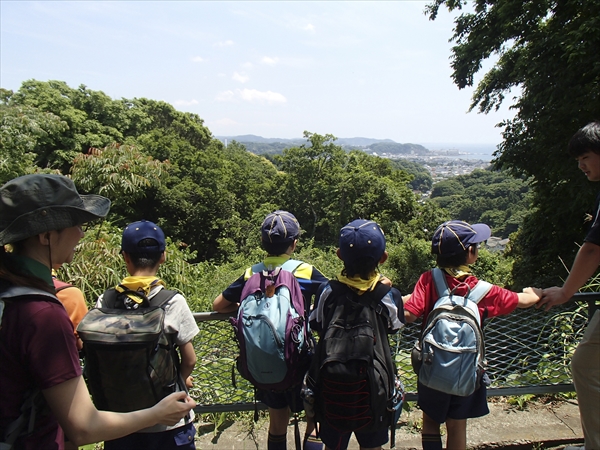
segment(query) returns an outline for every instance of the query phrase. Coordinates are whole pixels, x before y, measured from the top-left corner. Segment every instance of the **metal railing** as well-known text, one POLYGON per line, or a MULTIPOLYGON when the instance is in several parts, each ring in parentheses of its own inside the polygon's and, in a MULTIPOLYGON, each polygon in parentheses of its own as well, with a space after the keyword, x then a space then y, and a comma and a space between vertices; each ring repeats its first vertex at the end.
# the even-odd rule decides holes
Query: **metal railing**
MULTIPOLYGON (((488 367, 487 372, 492 382, 488 390, 488 396, 496 396, 569 392, 574 390, 571 377, 570 364, 572 353, 580 340, 588 320, 598 306, 600 292, 575 294, 574 300, 546 312, 535 308, 519 309, 508 315, 485 320, 484 327, 488 367)), ((198 361, 194 374, 196 381, 191 394, 199 405, 194 409, 198 413, 216 413, 265 409, 265 405, 259 402, 255 405, 253 386, 241 377, 235 368, 235 359, 239 351, 233 336, 233 329, 228 320, 231 315, 212 312, 193 313, 201 331, 194 341, 198 361)), ((410 351, 420 332, 420 321, 406 326, 397 334, 389 337, 395 360, 406 389, 406 401, 416 401, 417 378, 410 365, 410 351)))

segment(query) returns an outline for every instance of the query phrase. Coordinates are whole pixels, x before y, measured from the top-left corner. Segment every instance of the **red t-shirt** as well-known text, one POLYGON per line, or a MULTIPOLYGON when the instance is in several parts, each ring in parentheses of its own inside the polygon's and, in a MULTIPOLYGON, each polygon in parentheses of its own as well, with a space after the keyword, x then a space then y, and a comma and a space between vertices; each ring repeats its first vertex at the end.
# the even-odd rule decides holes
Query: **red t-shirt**
MULTIPOLYGON (((405 310, 418 317, 423 317, 423 324, 426 323, 428 315, 433 308, 438 297, 431 271, 427 271, 421 275, 416 285, 410 298, 404 306, 405 310)), ((478 307, 482 320, 489 317, 508 314, 516 309, 518 302, 518 295, 514 292, 494 285, 482 300, 478 303, 478 307)), ((479 280, 475 277, 471 275, 461 282, 455 278, 444 272, 448 286, 450 290, 462 283, 466 283, 471 289, 476 285, 479 280)), ((456 291, 456 295, 467 295, 467 287, 459 287, 456 291)))
MULTIPOLYGON (((11 301, 7 301, 0 331, 0 429, 4 428, 19 416, 25 392, 36 387, 44 390, 81 375, 81 368, 72 324, 62 304, 48 300, 29 300, 22 297, 11 301)), ((64 434, 55 417, 50 412, 36 420, 35 432, 24 441, 18 441, 17 448, 32 449, 64 449, 64 434)))

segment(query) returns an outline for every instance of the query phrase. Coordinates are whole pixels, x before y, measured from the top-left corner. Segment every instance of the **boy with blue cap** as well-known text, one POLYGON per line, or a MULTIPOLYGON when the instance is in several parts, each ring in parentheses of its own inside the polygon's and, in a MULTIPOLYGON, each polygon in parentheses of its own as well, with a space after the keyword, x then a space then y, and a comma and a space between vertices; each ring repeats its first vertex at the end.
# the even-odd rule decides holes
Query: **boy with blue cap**
MULTIPOLYGON (((150 306, 149 301, 165 288, 165 284, 157 275, 160 265, 166 261, 166 247, 165 236, 160 227, 150 221, 142 220, 128 225, 124 230, 122 236, 121 251, 129 276, 125 278, 115 288, 116 292, 127 294, 116 298, 123 303, 123 309, 134 310, 150 306), (142 295, 128 294, 131 290, 142 295)), ((184 391, 192 386, 191 374, 196 364, 196 356, 192 341, 199 331, 198 326, 183 294, 177 293, 166 302, 164 325, 165 332, 174 335, 180 358, 180 382, 176 388, 177 391, 184 391)), ((193 410, 189 415, 174 426, 158 425, 118 439, 105 441, 104 446, 105 450, 125 450, 137 448, 162 450, 167 449, 195 449, 194 439, 195 431, 193 424, 193 410)), ((104 293, 97 301, 97 308, 108 307, 104 293)))
MULTIPOLYGON (((349 223, 340 230, 338 256, 343 262, 344 267, 337 277, 337 282, 333 281, 323 285, 317 297, 317 301, 310 317, 311 327, 317 331, 323 340, 338 306, 343 307, 345 299, 350 291, 352 298, 363 298, 372 305, 381 326, 377 328, 388 334, 397 332, 404 324, 402 297, 399 291, 391 287, 391 281, 379 273, 378 266, 387 260, 386 239, 382 230, 375 221, 358 219, 349 223), (387 285, 388 289, 382 289, 382 285, 387 285), (385 294, 379 296, 380 291, 385 294), (343 291, 336 288, 341 287, 343 291)), ((320 423, 319 435, 327 449, 343 450, 347 448, 352 432, 340 431, 335 425, 328 422, 327 418, 320 423)), ((361 449, 377 450, 389 440, 388 428, 390 424, 384 423, 380 429, 362 431, 353 427, 353 431, 361 449)), ((383 349, 389 353, 386 357, 390 357, 389 345, 384 345, 383 349)), ((347 407, 343 404, 341 410, 347 407)), ((370 420, 370 416, 364 418, 370 420)), ((391 367, 393 362, 389 361, 391 367)))
MULTIPOLYGON (((435 390, 418 383, 418 405, 423 412, 422 444, 424 450, 442 450, 442 444, 440 432, 440 425, 445 422, 447 431, 447 449, 466 449, 466 419, 484 416, 489 413, 486 395, 486 375, 478 388, 473 394, 466 397, 448 394, 435 390)), ((479 246, 491 236, 490 227, 484 224, 471 225, 464 221, 452 220, 442 224, 436 229, 432 241, 432 252, 437 258, 437 265, 443 272, 449 289, 460 296, 464 296, 477 285, 479 280, 473 275, 469 266, 477 261, 479 246)), ((492 285, 489 291, 477 304, 481 319, 508 314, 517 308, 525 308, 533 306, 541 297, 541 289, 525 288, 521 294, 492 285)), ((411 295, 407 297, 404 307, 406 321, 410 323, 422 316, 424 326, 438 298, 432 271, 428 271, 421 275, 411 295)))
MULTIPOLYGON (((288 211, 276 210, 265 217, 261 227, 261 244, 267 254, 263 262, 246 269, 242 275, 220 294, 216 297, 213 303, 213 309, 218 312, 225 313, 236 311, 241 301, 241 295, 245 284, 253 274, 266 268, 271 270, 282 266, 293 273, 299 283, 305 303, 305 310, 309 311, 312 300, 322 283, 329 281, 317 269, 310 264, 295 260, 291 260, 291 256, 295 250, 300 234, 300 226, 295 216, 288 211), (294 266, 289 267, 286 262, 294 266)), ((284 392, 272 392, 259 389, 256 394, 258 399, 267 405, 269 414, 269 426, 267 446, 267 450, 285 450, 287 446, 287 429, 291 412, 297 413, 303 410, 303 403, 300 394, 301 385, 299 384, 293 390, 284 392)), ((317 450, 323 447, 316 438, 309 437, 314 427, 308 420, 304 445, 304 450, 317 450)))

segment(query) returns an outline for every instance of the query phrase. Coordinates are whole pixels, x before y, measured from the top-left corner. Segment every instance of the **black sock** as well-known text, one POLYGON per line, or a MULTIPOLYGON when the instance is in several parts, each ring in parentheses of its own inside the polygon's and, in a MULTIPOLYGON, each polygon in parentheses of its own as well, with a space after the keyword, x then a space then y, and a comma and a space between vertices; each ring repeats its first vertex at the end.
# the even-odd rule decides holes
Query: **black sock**
POLYGON ((286 434, 280 435, 274 435, 270 433, 268 435, 268 450, 287 450, 287 443, 286 434))
POLYGON ((442 450, 442 442, 440 434, 422 434, 422 446, 423 450, 442 450))

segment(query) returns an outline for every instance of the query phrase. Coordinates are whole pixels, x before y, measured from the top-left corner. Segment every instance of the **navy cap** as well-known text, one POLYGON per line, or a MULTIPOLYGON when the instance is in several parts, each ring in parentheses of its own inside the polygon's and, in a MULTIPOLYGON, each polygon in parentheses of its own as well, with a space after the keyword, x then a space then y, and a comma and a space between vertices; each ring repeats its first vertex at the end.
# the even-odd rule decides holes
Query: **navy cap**
POLYGON ((134 222, 130 224, 124 229, 122 237, 121 250, 128 253, 148 253, 161 252, 165 251, 165 236, 162 230, 155 224, 149 221, 143 220, 142 221, 134 222), (154 239, 157 243, 156 245, 140 247, 138 245, 143 239, 154 239))
POLYGON ((289 212, 281 210, 278 210, 266 216, 261 227, 262 242, 273 243, 278 243, 291 242, 299 236, 300 232, 300 227, 298 222, 294 215, 289 212))
POLYGON ((386 239, 382 230, 376 222, 363 219, 358 219, 349 223, 340 230, 339 245, 340 257, 346 263, 351 263, 357 260, 369 257, 378 263, 385 251, 386 245, 386 239))
POLYGON ((459 254, 466 251, 471 245, 485 241, 491 237, 491 231, 488 225, 484 224, 477 224, 471 225, 464 221, 452 220, 444 223, 437 228, 432 239, 432 253, 438 255, 451 256, 459 254))

